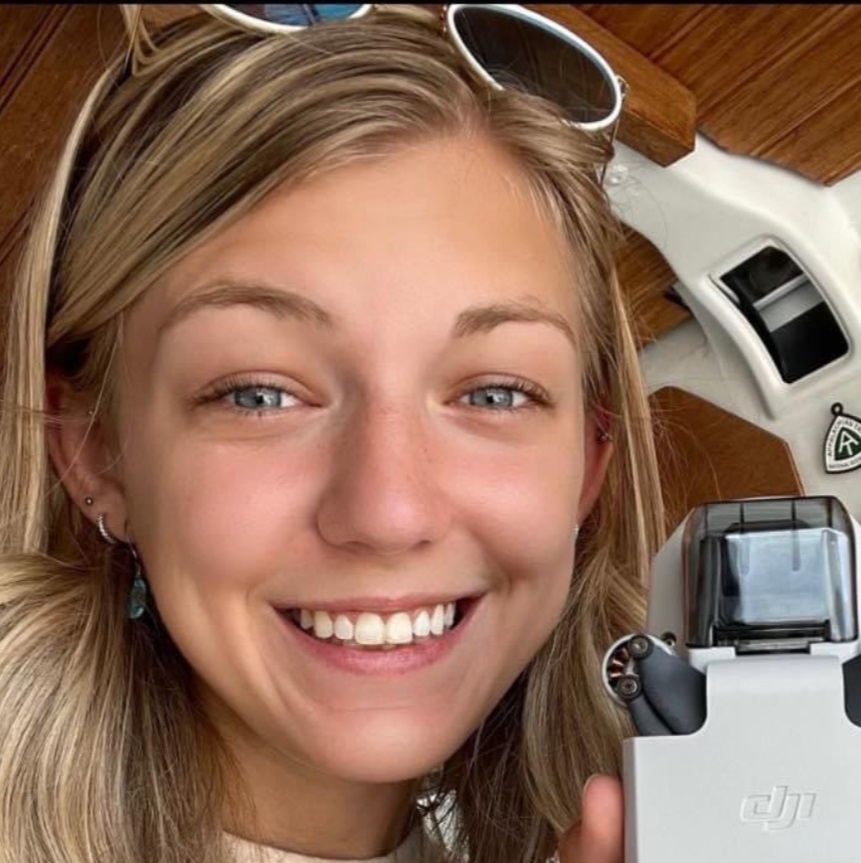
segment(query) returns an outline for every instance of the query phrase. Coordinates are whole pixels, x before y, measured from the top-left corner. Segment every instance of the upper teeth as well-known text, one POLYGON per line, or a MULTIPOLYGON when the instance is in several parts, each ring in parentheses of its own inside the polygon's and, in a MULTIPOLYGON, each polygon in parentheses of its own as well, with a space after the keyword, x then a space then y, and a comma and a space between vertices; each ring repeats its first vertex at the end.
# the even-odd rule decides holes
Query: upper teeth
POLYGON ((332 616, 327 611, 299 610, 299 623, 302 629, 312 631, 317 638, 324 639, 334 638, 343 642, 354 642, 360 645, 409 644, 416 638, 425 638, 431 635, 440 635, 454 624, 455 612, 455 602, 416 609, 410 612, 401 611, 385 616, 370 612, 362 612, 357 615, 339 614, 332 616))

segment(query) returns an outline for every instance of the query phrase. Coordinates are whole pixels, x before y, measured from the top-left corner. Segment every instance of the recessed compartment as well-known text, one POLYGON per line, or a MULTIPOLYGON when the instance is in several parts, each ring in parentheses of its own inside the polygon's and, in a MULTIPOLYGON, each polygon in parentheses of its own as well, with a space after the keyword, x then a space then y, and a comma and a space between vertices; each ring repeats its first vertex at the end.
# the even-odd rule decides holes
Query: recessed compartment
POLYGON ((736 265, 711 277, 739 309, 755 331, 771 357, 781 378, 788 384, 800 380, 848 353, 849 345, 841 326, 816 283, 788 253, 775 245, 767 244, 736 265))

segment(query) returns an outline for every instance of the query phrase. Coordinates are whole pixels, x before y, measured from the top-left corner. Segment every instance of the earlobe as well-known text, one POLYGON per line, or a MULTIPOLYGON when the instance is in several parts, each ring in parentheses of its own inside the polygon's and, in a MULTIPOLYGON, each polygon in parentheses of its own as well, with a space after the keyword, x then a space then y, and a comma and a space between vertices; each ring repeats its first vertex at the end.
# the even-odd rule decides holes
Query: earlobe
POLYGON ((607 471, 613 452, 613 438, 606 424, 599 421, 591 412, 587 417, 584 433, 584 473, 577 513, 577 520, 579 524, 585 520, 598 498, 605 479, 607 471))
POLYGON ((49 418, 46 424, 46 437, 49 456, 59 479, 71 499, 95 525, 98 513, 106 513, 110 524, 123 525, 126 517, 124 497, 112 456, 106 444, 101 423, 88 413, 85 400, 62 378, 51 376, 47 382, 47 395, 49 418))

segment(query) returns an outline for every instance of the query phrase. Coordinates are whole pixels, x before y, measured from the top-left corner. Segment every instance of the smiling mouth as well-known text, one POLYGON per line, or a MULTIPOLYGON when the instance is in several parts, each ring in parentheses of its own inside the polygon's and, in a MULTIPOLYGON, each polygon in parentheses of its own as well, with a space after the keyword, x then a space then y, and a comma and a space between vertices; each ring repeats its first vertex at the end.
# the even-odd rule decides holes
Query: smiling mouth
POLYGON ((391 650, 440 640, 459 625, 469 607, 475 600, 464 599, 450 602, 417 607, 408 611, 397 611, 390 614, 379 614, 371 612, 330 613, 324 610, 294 608, 279 610, 282 616, 307 635, 319 641, 351 648, 374 650, 391 650))

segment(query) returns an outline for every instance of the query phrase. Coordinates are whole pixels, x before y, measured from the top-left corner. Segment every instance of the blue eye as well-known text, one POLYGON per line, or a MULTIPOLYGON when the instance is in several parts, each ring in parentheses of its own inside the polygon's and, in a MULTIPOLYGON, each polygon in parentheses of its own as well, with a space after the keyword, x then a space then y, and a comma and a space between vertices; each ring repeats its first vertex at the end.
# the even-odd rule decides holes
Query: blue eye
POLYGON ((195 403, 199 405, 214 404, 235 412, 241 416, 258 416, 275 413, 301 404, 301 400, 284 388, 273 384, 237 379, 228 379, 213 387, 211 391, 196 398, 195 403))
POLYGON ((467 394, 469 406, 480 407, 488 407, 508 409, 514 409, 520 405, 516 403, 519 395, 521 402, 529 402, 528 396, 513 387, 503 386, 489 386, 475 389, 467 394))
POLYGON ((512 412, 550 405, 552 401, 549 395, 541 388, 525 380, 515 379, 510 381, 493 383, 485 386, 472 389, 462 397, 470 407, 489 408, 494 412, 501 412, 508 411, 512 412))
POLYGON ((295 397, 282 388, 262 385, 254 385, 234 388, 225 394, 231 396, 230 401, 233 406, 238 408, 257 411, 264 410, 282 409, 291 405, 284 403, 290 400, 296 401, 295 397))

